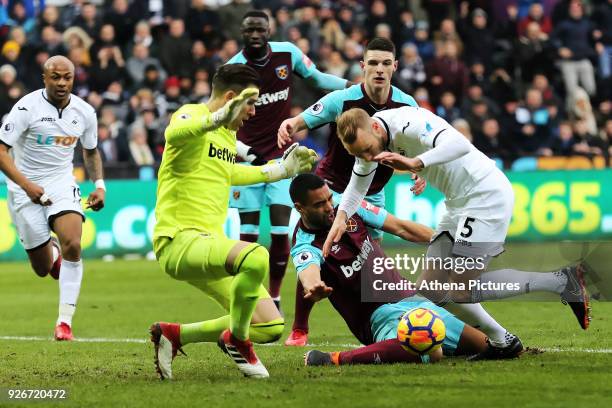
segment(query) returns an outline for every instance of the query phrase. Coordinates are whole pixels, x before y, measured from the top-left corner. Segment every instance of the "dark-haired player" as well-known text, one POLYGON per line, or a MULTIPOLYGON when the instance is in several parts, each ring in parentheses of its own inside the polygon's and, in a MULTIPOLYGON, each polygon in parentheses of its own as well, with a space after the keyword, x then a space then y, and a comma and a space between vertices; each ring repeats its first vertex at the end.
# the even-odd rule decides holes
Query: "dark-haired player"
MULTIPOLYGON (((270 28, 267 14, 262 11, 254 10, 244 15, 241 28, 244 47, 240 52, 229 60, 228 64, 242 63, 254 68, 261 77, 259 98, 256 104, 257 115, 246 123, 238 132, 238 155, 248 160, 253 164, 260 164, 280 158, 287 147, 278 148, 276 144, 276 135, 281 122, 290 116, 293 74, 299 76, 312 86, 326 90, 335 90, 345 88, 349 83, 344 79, 320 72, 312 61, 298 48, 290 42, 269 42, 270 28)), ((275 183, 267 183, 244 187, 236 187, 232 189, 230 206, 239 210, 241 223, 241 239, 245 241, 256 242, 259 234, 260 210, 264 205, 270 208, 271 241, 270 254, 270 277, 269 290, 272 297, 280 308, 280 289, 285 271, 289 253, 288 227, 291 211, 291 201, 288 194, 289 180, 282 180, 275 183)))
POLYGON ((280 161, 262 166, 248 166, 236 164, 236 130, 247 120, 255 115, 259 78, 258 72, 245 65, 224 65, 214 75, 211 99, 205 104, 189 104, 183 106, 173 114, 165 133, 166 144, 159 172, 153 241, 154 251, 162 269, 174 279, 185 281, 206 293, 228 311, 228 315, 207 321, 185 324, 159 322, 151 326, 151 339, 155 345, 155 362, 161 378, 172 378, 172 360, 181 347, 189 343, 218 341, 219 346, 234 361, 245 376, 259 378, 268 377, 268 372, 256 356, 250 339, 256 342, 267 342, 277 340, 283 331, 284 322, 262 283, 268 271, 268 251, 256 243, 232 240, 224 235, 223 228, 231 186, 277 181, 311 169, 316 155, 313 151, 293 144, 280 161))
POLYGON ((433 231, 428 227, 394 217, 383 209, 370 205, 361 207, 351 219, 350 228, 327 258, 323 258, 321 249, 335 215, 332 193, 322 178, 312 174, 302 174, 294 179, 291 185, 290 193, 296 209, 300 214, 300 219, 296 227, 291 255, 304 289, 303 296, 313 301, 318 301, 328 296, 333 306, 343 318, 354 336, 365 346, 349 351, 326 353, 315 350, 308 352, 305 357, 305 365, 348 364, 373 364, 407 362, 419 363, 433 362, 442 358, 440 352, 422 356, 413 355, 404 350, 397 339, 397 325, 401 315, 412 308, 421 307, 433 310, 440 315, 446 325, 446 337, 443 344, 443 352, 448 355, 470 355, 487 349, 485 334, 465 324, 448 312, 423 298, 415 296, 413 291, 403 289, 386 291, 383 296, 370 293, 374 301, 362 301, 363 288, 373 288, 373 278, 380 281, 377 285, 406 282, 394 268, 385 268, 374 275, 375 259, 385 259, 385 254, 367 230, 368 225, 408 240, 418 242, 428 242, 433 231))
MULTIPOLYGON (((385 38, 373 38, 366 47, 361 65, 364 75, 364 82, 345 89, 333 92, 325 96, 299 115, 284 121, 278 130, 278 146, 284 146, 291 141, 291 135, 306 128, 313 129, 329 123, 331 130, 328 141, 328 150, 314 172, 326 180, 334 194, 337 203, 349 181, 355 158, 349 154, 337 137, 335 120, 343 112, 354 107, 360 107, 372 115, 377 112, 406 105, 417 106, 415 99, 391 85, 391 78, 397 67, 394 43, 385 38)), ((303 346, 307 343, 308 319, 312 304, 301 299, 302 288, 299 283, 296 292, 296 309, 292 332, 287 340, 285 345, 303 346)), ((374 179, 365 200, 383 209, 385 202, 383 187, 392 176, 393 169, 382 166, 377 169, 374 179)), ((372 237, 380 241, 383 231, 371 230, 372 237)), ((417 195, 425 186, 420 183, 414 191, 417 195)))

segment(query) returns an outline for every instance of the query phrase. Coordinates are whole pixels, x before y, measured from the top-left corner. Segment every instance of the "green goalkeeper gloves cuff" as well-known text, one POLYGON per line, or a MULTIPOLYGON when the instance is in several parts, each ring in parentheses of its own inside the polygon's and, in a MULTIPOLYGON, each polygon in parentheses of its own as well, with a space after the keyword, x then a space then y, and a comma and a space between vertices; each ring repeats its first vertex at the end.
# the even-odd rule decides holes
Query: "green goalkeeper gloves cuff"
POLYGON ((294 177, 298 174, 305 173, 311 171, 317 158, 316 153, 311 149, 301 146, 296 142, 285 151, 281 161, 272 163, 262 166, 262 171, 266 176, 266 182, 274 182, 282 179, 294 177))

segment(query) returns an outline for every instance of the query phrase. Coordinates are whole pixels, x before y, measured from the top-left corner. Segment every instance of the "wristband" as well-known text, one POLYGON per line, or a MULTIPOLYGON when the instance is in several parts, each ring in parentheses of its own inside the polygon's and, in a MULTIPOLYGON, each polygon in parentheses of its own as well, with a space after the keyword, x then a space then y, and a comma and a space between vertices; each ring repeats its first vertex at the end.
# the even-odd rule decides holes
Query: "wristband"
POLYGON ((106 191, 105 183, 103 179, 100 179, 96 180, 94 184, 95 184, 96 189, 101 189, 105 191, 106 191))

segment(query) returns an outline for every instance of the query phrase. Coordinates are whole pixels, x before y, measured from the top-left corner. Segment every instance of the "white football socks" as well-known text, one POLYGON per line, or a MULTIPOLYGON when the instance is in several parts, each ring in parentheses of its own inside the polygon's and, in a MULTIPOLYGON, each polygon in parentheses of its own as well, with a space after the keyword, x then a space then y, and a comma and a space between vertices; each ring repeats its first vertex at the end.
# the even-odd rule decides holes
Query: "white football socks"
POLYGON ((539 272, 529 272, 510 269, 502 269, 482 274, 480 278, 481 283, 489 282, 501 285, 493 285, 493 289, 481 289, 477 295, 478 299, 482 301, 489 300, 501 299, 537 291, 553 292, 558 294, 562 293, 567 283, 567 276, 560 272, 549 272, 545 273, 539 272))
POLYGON ((61 267, 59 281, 59 290, 60 294, 59 299, 59 314, 57 324, 63 322, 69 325, 71 325, 77 302, 80 290, 83 273, 83 267, 82 260, 75 262, 68 261, 63 259, 61 263, 61 267))
POLYGON ((476 326, 489 337, 491 344, 495 346, 502 347, 507 346, 506 329, 501 326, 493 317, 489 315, 483 307, 478 303, 449 303, 444 307, 466 323, 472 326, 476 326))

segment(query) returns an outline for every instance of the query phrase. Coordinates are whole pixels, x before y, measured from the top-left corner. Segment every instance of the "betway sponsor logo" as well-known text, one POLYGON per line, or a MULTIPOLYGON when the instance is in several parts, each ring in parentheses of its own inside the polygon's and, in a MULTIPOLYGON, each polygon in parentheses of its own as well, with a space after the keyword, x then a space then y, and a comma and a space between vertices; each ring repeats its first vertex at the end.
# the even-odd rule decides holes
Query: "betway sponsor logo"
POLYGON ((289 86, 283 90, 273 93, 265 93, 260 95, 254 106, 259 106, 266 105, 280 101, 287 100, 289 95, 289 86))
POLYGON ((233 163, 235 162, 236 154, 231 152, 228 148, 223 148, 223 149, 215 147, 211 142, 209 149, 208 156, 212 158, 216 158, 229 162, 233 163))
POLYGON ((345 277, 349 278, 356 272, 360 271, 368 257, 373 250, 373 245, 368 235, 364 241, 361 248, 360 252, 357 256, 355 260, 349 265, 341 265, 341 270, 345 276, 345 277))

